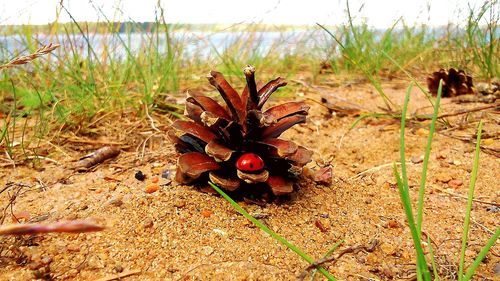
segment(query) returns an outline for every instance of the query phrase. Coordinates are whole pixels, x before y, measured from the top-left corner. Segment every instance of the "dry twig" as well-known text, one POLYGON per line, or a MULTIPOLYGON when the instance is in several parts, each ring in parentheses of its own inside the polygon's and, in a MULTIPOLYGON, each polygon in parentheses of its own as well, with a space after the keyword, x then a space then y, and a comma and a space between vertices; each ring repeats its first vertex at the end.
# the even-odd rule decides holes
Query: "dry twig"
POLYGON ((100 231, 104 229, 104 227, 96 224, 96 223, 90 220, 73 220, 71 221, 63 221, 52 223, 44 224, 36 223, 16 224, 6 225, 0 226, 0 235, 29 235, 43 233, 76 233, 91 232, 100 231))
POLYGON ((316 261, 311 264, 306 268, 303 271, 299 276, 297 279, 302 280, 306 277, 308 272, 316 267, 324 265, 326 263, 330 262, 334 263, 339 259, 346 254, 351 253, 357 254, 358 252, 362 251, 369 252, 373 252, 378 245, 379 245, 379 241, 377 239, 373 239, 368 245, 363 245, 353 246, 343 250, 338 254, 339 255, 326 257, 316 261))
POLYGON ((105 160, 116 157, 120 154, 120 148, 115 146, 105 146, 83 157, 76 163, 75 168, 78 171, 85 171, 94 166, 105 161, 105 160))
POLYGON ((7 63, 0 65, 0 69, 4 69, 14 67, 18 65, 21 65, 26 64, 30 62, 43 55, 47 54, 51 52, 60 46, 59 44, 54 44, 50 43, 50 44, 42 46, 33 53, 28 55, 23 56, 19 56, 13 59, 7 63))

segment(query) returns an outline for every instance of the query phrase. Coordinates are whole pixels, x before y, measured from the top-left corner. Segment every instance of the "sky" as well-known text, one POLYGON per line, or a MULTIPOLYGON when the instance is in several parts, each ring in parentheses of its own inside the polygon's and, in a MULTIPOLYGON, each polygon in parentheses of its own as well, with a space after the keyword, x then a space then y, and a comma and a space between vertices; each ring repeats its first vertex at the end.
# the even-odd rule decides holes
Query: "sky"
MULTIPOLYGON (((235 0, 97 0, 63 0, 64 5, 77 21, 104 21, 103 16, 93 6, 98 7, 111 21, 124 21, 131 20, 139 22, 154 21, 157 5, 159 1, 164 9, 166 21, 170 23, 217 23, 226 24, 249 23, 311 25, 318 23, 326 25, 342 24, 346 22, 346 0, 249 0, 245 1, 235 0)), ((469 5, 477 8, 485 0, 441 0, 435 1, 425 0, 349 0, 351 13, 358 22, 365 20, 371 27, 384 28, 389 27, 401 16, 408 25, 424 23, 431 26, 442 26, 451 22, 460 24, 466 19, 469 5)), ((66 12, 60 9, 59 0, 0 0, 0 25, 13 24, 46 24, 57 20, 61 22, 71 22, 70 18, 66 12)))

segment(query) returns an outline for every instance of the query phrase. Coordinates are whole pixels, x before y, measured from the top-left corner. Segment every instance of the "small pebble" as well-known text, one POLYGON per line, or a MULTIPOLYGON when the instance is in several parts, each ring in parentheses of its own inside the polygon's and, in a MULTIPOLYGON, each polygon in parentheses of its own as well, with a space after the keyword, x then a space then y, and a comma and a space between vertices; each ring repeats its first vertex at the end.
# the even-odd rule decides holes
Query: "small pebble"
POLYGON ((329 231, 329 226, 327 222, 325 221, 327 220, 319 220, 319 219, 315 221, 315 225, 320 231, 324 233, 329 231))
POLYGON ((171 175, 171 170, 169 169, 167 169, 163 171, 161 175, 161 177, 165 179, 169 179, 171 175))
POLYGON ((420 136, 427 136, 429 135, 429 131, 428 130, 423 128, 419 128, 415 133, 420 136))
POLYGON ((112 205, 118 207, 122 205, 123 203, 123 196, 121 195, 117 195, 115 196, 114 196, 110 199, 107 202, 108 205, 112 205))
POLYGON ((210 217, 213 213, 212 211, 205 209, 201 211, 201 215, 206 218, 210 217))
POLYGON ((463 185, 463 181, 458 179, 453 179, 448 182, 449 187, 456 189, 463 185))
POLYGON ((500 277, 500 263, 496 263, 493 269, 495 276, 500 277))
POLYGON ((452 176, 450 174, 443 172, 442 173, 438 173, 436 176, 436 179, 441 182, 446 183, 447 183, 452 180, 452 176))
POLYGON ((118 264, 119 265, 114 266, 113 271, 116 273, 120 273, 124 271, 124 270, 123 266, 118 264))
POLYGON ((412 156, 410 160, 411 160, 411 162, 415 164, 422 163, 423 161, 423 157, 421 156, 412 156))
POLYGON ((159 186, 160 185, 152 183, 154 184, 148 184, 145 188, 145 192, 149 194, 153 193, 159 190, 159 186))
POLYGON ((158 183, 159 182, 159 178, 156 176, 152 178, 151 181, 153 183, 158 183))
POLYGON ((485 145, 492 145, 494 143, 494 139, 492 138, 489 138, 482 140, 482 144, 485 145))
POLYGON ((395 220, 389 220, 387 223, 387 227, 392 228, 398 228, 400 226, 398 222, 395 220))
POLYGON ((214 251, 214 249, 212 247, 208 246, 203 246, 201 252, 206 256, 207 256, 211 255, 214 251))
POLYGON ((142 171, 138 170, 140 171, 137 171, 135 174, 135 178, 140 181, 144 181, 146 177, 146 175, 144 175, 142 171))

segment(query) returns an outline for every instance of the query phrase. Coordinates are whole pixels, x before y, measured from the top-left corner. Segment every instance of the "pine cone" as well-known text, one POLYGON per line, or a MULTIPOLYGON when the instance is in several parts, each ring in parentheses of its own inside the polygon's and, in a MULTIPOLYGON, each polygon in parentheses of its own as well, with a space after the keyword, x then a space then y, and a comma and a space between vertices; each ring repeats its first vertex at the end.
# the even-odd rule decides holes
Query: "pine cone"
POLYGON ((448 71, 441 69, 438 71, 433 73, 432 76, 427 77, 427 83, 429 91, 432 95, 436 96, 440 80, 443 79, 442 88, 442 97, 452 97, 460 95, 470 94, 474 94, 475 90, 473 86, 472 77, 468 75, 462 70, 457 70, 451 67, 448 71))
POLYGON ((303 102, 289 102, 261 110, 273 92, 287 83, 280 77, 272 80, 258 90, 254 78, 255 68, 248 65, 244 70, 247 84, 241 96, 234 90, 221 73, 212 70, 208 76, 208 80, 219 92, 227 106, 224 107, 210 97, 198 95, 188 97, 186 101, 186 114, 192 121, 177 120, 173 124, 169 136, 180 155, 177 164, 176 181, 183 184, 207 183, 207 179, 228 191, 239 191, 251 194, 270 195, 269 191, 276 196, 288 194, 293 191, 293 183, 302 172, 302 167, 311 161, 311 151, 290 141, 278 138, 281 134, 296 124, 305 122, 309 107, 303 102))

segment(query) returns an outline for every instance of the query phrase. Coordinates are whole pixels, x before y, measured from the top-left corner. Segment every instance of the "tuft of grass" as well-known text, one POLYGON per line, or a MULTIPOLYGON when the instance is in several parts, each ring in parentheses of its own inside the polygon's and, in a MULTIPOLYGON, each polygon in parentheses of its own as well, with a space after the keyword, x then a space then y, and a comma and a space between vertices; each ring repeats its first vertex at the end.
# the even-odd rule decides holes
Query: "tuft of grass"
MULTIPOLYGON (((269 228, 261 222, 252 216, 230 197, 223 191, 217 186, 211 182, 208 184, 226 200, 241 214, 255 225, 268 234, 273 238, 294 252, 307 262, 310 264, 314 264, 315 261, 305 253, 299 248, 269 228)), ((335 277, 324 268, 320 266, 317 266, 317 270, 322 274, 329 280, 336 280, 335 277)))
MULTIPOLYGON (((401 177, 395 164, 393 166, 393 171, 397 182, 398 188, 414 244, 417 257, 417 280, 431 281, 431 277, 421 241, 425 188, 425 184, 428 167, 428 162, 432 144, 432 137, 434 133, 437 119, 442 89, 442 80, 440 82, 433 115, 425 153, 418 197, 417 210, 417 216, 415 221, 409 191, 409 187, 405 161, 405 125, 407 108, 412 85, 410 85, 406 94, 401 121, 400 151, 402 175, 401 177)), ((460 281, 470 280, 481 262, 500 236, 500 227, 497 228, 494 234, 488 241, 464 275, 465 259, 465 251, 467 246, 469 227, 473 197, 479 163, 480 146, 482 127, 482 121, 480 121, 478 128, 474 162, 470 181, 466 211, 464 222, 464 230, 462 238, 462 243, 459 266, 458 279, 460 281)), ((435 281, 439 279, 437 266, 434 260, 434 254, 430 240, 428 238, 428 242, 430 249, 431 262, 435 281)))

